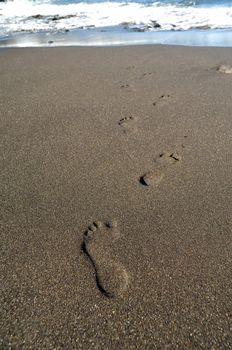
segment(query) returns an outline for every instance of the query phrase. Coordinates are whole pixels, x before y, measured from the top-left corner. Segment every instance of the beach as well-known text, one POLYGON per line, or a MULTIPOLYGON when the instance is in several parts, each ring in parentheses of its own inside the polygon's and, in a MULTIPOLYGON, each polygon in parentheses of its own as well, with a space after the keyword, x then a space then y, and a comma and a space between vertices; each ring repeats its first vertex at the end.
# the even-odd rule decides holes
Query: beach
POLYGON ((232 349, 232 138, 231 134, 232 116, 232 48, 209 48, 151 45, 123 47, 13 48, 0 50, 0 143, 1 149, 0 172, 0 310, 0 349, 212 349, 232 349))

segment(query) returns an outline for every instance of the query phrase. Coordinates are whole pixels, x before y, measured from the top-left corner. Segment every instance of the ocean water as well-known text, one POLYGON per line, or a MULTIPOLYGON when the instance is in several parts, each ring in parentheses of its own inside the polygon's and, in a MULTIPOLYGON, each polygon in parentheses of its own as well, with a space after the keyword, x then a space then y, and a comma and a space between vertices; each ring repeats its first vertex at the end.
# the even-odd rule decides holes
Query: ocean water
POLYGON ((161 0, 157 1, 149 0, 113 0, 109 1, 101 0, 86 0, 84 1, 76 0, 9 0, 5 2, 0 2, 0 40, 8 38, 12 38, 20 34, 26 35, 36 33, 53 35, 57 33, 67 33, 75 31, 82 32, 102 33, 107 32, 112 34, 116 31, 126 33, 128 39, 130 33, 149 33, 178 32, 199 30, 206 32, 218 30, 227 32, 228 39, 228 31, 232 30, 232 1, 224 0, 161 0))

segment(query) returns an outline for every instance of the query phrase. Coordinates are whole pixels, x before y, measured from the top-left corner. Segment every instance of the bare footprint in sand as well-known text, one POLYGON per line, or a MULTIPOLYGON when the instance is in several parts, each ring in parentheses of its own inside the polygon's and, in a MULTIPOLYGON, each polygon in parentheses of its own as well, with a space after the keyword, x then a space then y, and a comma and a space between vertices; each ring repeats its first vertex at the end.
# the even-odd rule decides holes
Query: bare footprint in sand
POLYGON ((218 71, 218 72, 226 74, 232 74, 232 66, 224 64, 219 66, 215 69, 218 71))
POLYGON ((167 94, 161 94, 163 95, 159 96, 158 100, 154 102, 153 101, 153 106, 155 106, 160 103, 163 102, 164 102, 170 99, 171 97, 171 95, 167 94))
POLYGON ((122 127, 124 132, 124 133, 131 132, 136 130, 136 127, 134 123, 136 121, 135 117, 131 116, 127 116, 129 117, 125 117, 119 120, 118 125, 122 127))
POLYGON ((158 185, 162 180, 164 176, 164 174, 161 170, 157 169, 155 170, 146 172, 143 176, 140 177, 140 183, 145 186, 158 185))
POLYGON ((144 72, 140 78, 141 79, 142 79, 149 76, 153 75, 155 72, 145 72, 145 74, 144 72))
POLYGON ((83 250, 90 260, 94 268, 96 276, 96 285, 103 295, 109 298, 113 298, 123 296, 129 285, 129 274, 125 268, 115 257, 112 246, 120 237, 120 233, 117 227, 117 223, 115 221, 106 223, 96 222, 89 226, 88 230, 85 232, 82 247, 83 250))
POLYGON ((120 84, 120 88, 124 89, 122 88, 128 88, 131 86, 129 84, 121 81, 119 82, 120 84))
POLYGON ((163 179, 165 175, 165 170, 168 166, 176 163, 180 161, 181 159, 180 155, 178 153, 174 152, 171 153, 167 152, 162 152, 155 161, 156 165, 156 169, 147 172, 140 177, 139 180, 140 183, 145 186, 157 186, 163 179))

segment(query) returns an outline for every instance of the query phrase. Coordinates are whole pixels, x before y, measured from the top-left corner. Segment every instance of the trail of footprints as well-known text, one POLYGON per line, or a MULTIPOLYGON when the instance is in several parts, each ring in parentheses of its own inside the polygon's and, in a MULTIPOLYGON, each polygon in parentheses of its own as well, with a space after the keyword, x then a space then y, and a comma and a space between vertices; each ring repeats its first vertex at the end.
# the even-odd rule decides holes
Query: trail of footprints
MULTIPOLYGON (((156 72, 152 71, 148 71, 150 72, 144 72, 141 76, 137 77, 138 78, 134 80, 140 80, 145 78, 149 76, 151 76, 156 72)), ((119 84, 121 89, 133 88, 128 82, 124 82, 121 80, 120 79, 119 84)), ((126 70, 129 71, 133 71, 135 68, 135 66, 133 65, 126 67, 126 70)))
MULTIPOLYGON (((105 223, 98 221, 92 223, 84 233, 82 245, 82 250, 91 263, 95 273, 96 285, 102 295, 108 298, 114 298, 123 297, 128 289, 130 281, 130 276, 127 270, 119 260, 115 257, 114 248, 121 236, 120 232, 118 229, 116 221, 108 222, 105 223)), ((146 186, 157 185, 161 182, 165 175, 165 168, 169 165, 179 162, 181 158, 179 154, 175 153, 162 153, 155 161, 156 165, 155 169, 142 175, 139 180, 140 184, 146 186)), ((118 123, 125 133, 136 129, 135 123, 137 119, 133 116, 127 116, 120 119, 118 123)), ((152 105, 155 105, 164 99, 169 99, 170 95, 161 95, 157 101, 152 105)))
MULTIPOLYGON (((113 298, 122 297, 128 289, 130 280, 130 276, 127 270, 120 261, 117 260, 113 251, 112 245, 114 246, 121 237, 116 221, 108 222, 104 223, 97 220, 90 225, 84 234, 82 245, 82 250, 90 261, 95 272, 96 281, 96 285, 101 293, 108 298, 113 298)), ((169 166, 176 166, 181 160, 180 154, 176 152, 162 152, 155 160, 155 168, 145 173, 139 177, 139 183, 144 186, 158 186, 162 181, 169 166)), ((122 128, 124 132, 127 132, 135 129, 134 123, 137 119, 132 116, 127 116, 119 120, 118 125, 122 128)), ((224 64, 216 67, 216 71, 225 74, 232 74, 232 66, 224 64)), ((161 94, 157 100, 153 102, 153 107, 164 101, 167 101, 172 97, 168 94, 161 94)), ((121 83, 121 88, 126 88, 130 85, 121 83)), ((134 66, 126 68, 129 69, 134 69, 134 66)), ((144 72, 144 76, 148 75, 144 72)), ((183 149, 185 147, 182 143, 183 149)))
MULTIPOLYGON (((118 125, 122 128, 124 133, 132 132, 137 130, 136 123, 136 118, 133 116, 127 116, 122 118, 121 118, 118 123, 118 125)), ((171 95, 169 94, 162 94, 154 103, 153 101, 153 106, 155 106, 160 103, 168 101, 171 97, 171 95)))
MULTIPOLYGON (((93 222, 84 233, 82 245, 82 250, 91 263, 95 273, 96 285, 102 295, 108 298, 118 298, 123 297, 128 289, 130 282, 130 276, 125 266, 115 257, 114 248, 121 236, 120 232, 117 226, 116 220, 104 223, 100 221, 93 222)), ((155 161, 156 165, 155 169, 144 174, 139 179, 140 184, 147 186, 156 186, 161 182, 165 175, 165 170, 169 165, 173 165, 179 162, 181 159, 180 155, 176 153, 161 153, 155 161)))

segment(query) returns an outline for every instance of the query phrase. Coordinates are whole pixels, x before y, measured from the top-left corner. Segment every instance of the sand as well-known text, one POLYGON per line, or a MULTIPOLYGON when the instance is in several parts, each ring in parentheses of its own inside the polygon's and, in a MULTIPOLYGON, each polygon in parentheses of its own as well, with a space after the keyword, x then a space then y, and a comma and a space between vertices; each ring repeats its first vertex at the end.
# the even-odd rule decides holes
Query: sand
POLYGON ((0 142, 1 152, 0 175, 0 262, 0 349, 232 349, 232 96, 232 49, 153 46, 140 47, 7 49, 0 50, 0 142))

